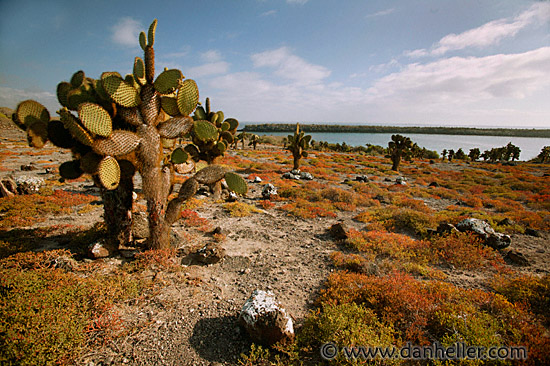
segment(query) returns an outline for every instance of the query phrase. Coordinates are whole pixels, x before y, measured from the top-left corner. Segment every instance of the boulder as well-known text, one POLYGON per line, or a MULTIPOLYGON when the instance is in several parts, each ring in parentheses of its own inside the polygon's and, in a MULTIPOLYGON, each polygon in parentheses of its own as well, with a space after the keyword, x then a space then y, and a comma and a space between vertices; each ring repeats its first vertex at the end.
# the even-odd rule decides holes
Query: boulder
POLYGON ((287 172, 282 175, 282 178, 287 179, 291 179, 298 180, 300 179, 300 175, 296 175, 291 172, 287 172))
POLYGON ((437 233, 441 235, 455 233, 459 231, 454 225, 447 223, 440 223, 437 228, 437 233))
POLYGON ((510 250, 504 255, 504 259, 512 264, 519 266, 525 267, 530 266, 530 262, 527 259, 521 252, 514 250, 510 250))
POLYGON ((406 178, 402 177, 397 177, 395 181, 396 184, 399 185, 404 185, 408 184, 406 182, 406 178))
POLYGON ((277 190, 275 186, 269 183, 265 185, 264 186, 262 190, 262 197, 265 199, 269 199, 273 196, 277 195, 277 190))
POLYGON ((366 183, 369 182, 369 178, 368 177, 364 175, 360 175, 355 177, 355 181, 362 182, 366 183))
POLYGON ((91 257, 91 258, 96 259, 105 258, 110 256, 114 252, 101 240, 94 243, 89 246, 89 253, 91 257))
POLYGON ((203 264, 212 264, 220 262, 225 256, 225 250, 219 243, 213 242, 209 242, 201 248, 195 252, 192 256, 193 262, 203 264))
POLYGON ((314 179, 313 175, 307 172, 301 172, 299 176, 301 178, 299 179, 306 180, 312 180, 314 179))
POLYGON ((293 319, 286 311, 281 304, 277 302, 273 293, 260 290, 254 290, 252 294, 245 303, 242 308, 239 317, 239 322, 246 330, 254 342, 269 346, 279 342, 285 343, 293 341, 295 337, 293 319))
POLYGON ((509 235, 502 234, 500 233, 496 233, 492 227, 486 222, 482 220, 474 218, 468 218, 463 220, 455 226, 460 232, 473 232, 478 235, 481 239, 484 245, 489 246, 495 249, 503 249, 508 247, 511 243, 511 239, 509 235))
POLYGON ((527 228, 526 230, 525 228, 525 234, 528 235, 536 237, 542 237, 541 233, 537 230, 531 228, 527 228))
POLYGON ((19 176, 15 178, 15 182, 17 186, 17 192, 20 194, 31 194, 38 193, 41 186, 44 185, 44 180, 41 178, 29 176, 19 176))
POLYGON ((302 172, 298 169, 292 169, 290 173, 294 175, 300 175, 301 173, 302 172))
POLYGON ((329 233, 331 237, 335 240, 346 240, 348 239, 347 228, 345 224, 343 223, 339 223, 332 225, 329 230, 329 233))
POLYGON ((262 181, 262 179, 260 177, 256 176, 252 182, 255 183, 261 183, 262 181))
POLYGON ((230 191, 227 196, 226 201, 227 202, 234 202, 238 201, 238 197, 234 192, 230 191))

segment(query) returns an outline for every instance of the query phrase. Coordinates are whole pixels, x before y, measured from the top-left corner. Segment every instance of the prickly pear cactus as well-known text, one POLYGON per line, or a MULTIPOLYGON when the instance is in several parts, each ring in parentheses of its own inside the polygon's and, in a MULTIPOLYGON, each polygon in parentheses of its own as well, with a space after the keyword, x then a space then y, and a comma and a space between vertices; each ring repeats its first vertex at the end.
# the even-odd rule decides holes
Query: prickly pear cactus
POLYGON ((398 171, 400 163, 402 158, 409 159, 411 158, 413 144, 410 138, 398 134, 391 136, 391 140, 388 144, 388 150, 389 156, 392 161, 392 170, 398 171))
POLYGON ((229 188, 240 193, 245 193, 244 180, 237 175, 227 173, 223 167, 215 167, 216 174, 200 171, 184 184, 175 198, 169 199, 176 171, 189 172, 197 161, 202 160, 212 163, 216 157, 221 156, 233 141, 238 122, 234 119, 224 119, 223 112, 210 112, 207 98, 207 111, 199 106, 199 92, 196 82, 189 79, 185 80, 181 70, 167 68, 155 77, 155 56, 154 47, 157 20, 150 25, 147 35, 142 31, 139 36, 139 43, 144 53, 144 58, 136 57, 134 61, 133 72, 124 77, 116 72, 104 72, 97 80, 86 76, 83 71, 76 72, 68 82, 61 82, 57 88, 57 97, 63 108, 58 111, 60 120, 52 120, 48 111, 40 103, 30 100, 19 103, 14 117, 19 126, 27 131, 29 144, 40 149, 48 140, 58 147, 71 149, 74 160, 61 164, 59 171, 64 179, 74 179, 89 173, 101 188, 105 204, 105 220, 113 237, 117 237, 118 245, 131 240, 131 221, 133 178, 136 171, 141 175, 148 213, 151 236, 149 242, 149 248, 163 248, 169 246, 170 227, 178 218, 181 204, 195 193, 201 180, 211 184, 219 182, 228 175, 227 183, 229 188), (183 147, 175 143, 185 137, 192 138, 193 143, 183 147))
POLYGON ((217 158, 221 157, 235 140, 235 136, 238 126, 238 121, 233 118, 225 118, 223 111, 212 112, 210 108, 210 99, 206 98, 205 109, 201 104, 196 108, 193 117, 194 125, 191 133, 192 143, 185 148, 190 152, 194 161, 203 160, 210 164, 215 162, 217 158))
POLYGON ((292 152, 293 158, 293 169, 299 169, 300 165, 300 161, 302 157, 307 158, 308 154, 307 150, 309 150, 312 137, 311 135, 305 135, 304 131, 300 131, 299 124, 298 123, 294 135, 288 135, 287 140, 287 145, 286 149, 292 152))

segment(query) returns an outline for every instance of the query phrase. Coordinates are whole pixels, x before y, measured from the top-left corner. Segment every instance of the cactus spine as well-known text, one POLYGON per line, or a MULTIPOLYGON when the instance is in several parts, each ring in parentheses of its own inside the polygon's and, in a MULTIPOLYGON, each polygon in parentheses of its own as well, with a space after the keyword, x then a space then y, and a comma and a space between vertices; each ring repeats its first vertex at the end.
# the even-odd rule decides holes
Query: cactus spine
POLYGON ((157 21, 153 20, 147 34, 140 32, 139 42, 144 54, 144 58, 135 57, 133 72, 124 78, 116 72, 104 72, 98 81, 87 77, 83 71, 76 72, 69 82, 61 82, 57 88, 57 97, 63 108, 59 111, 61 122, 50 119, 48 111, 40 104, 34 101, 25 101, 19 104, 16 113, 19 126, 27 131, 30 146, 42 147, 47 140, 62 148, 71 148, 74 159, 60 166, 60 174, 67 179, 74 179, 85 173, 91 174, 96 184, 100 187, 104 202, 105 218, 113 249, 131 240, 131 221, 133 178, 136 171, 142 176, 144 196, 146 200, 150 230, 149 249, 165 248, 169 246, 170 226, 178 219, 182 203, 194 195, 200 182, 215 184, 226 178, 229 188, 238 192, 246 192, 246 184, 242 178, 218 166, 213 166, 208 170, 200 171, 183 184, 176 197, 170 199, 176 170, 188 172, 194 161, 205 160, 210 163, 224 152, 238 124, 235 120, 224 122, 222 111, 207 116, 208 120, 195 120, 190 115, 197 107, 199 96, 197 84, 192 80, 185 80, 180 70, 166 70, 155 78, 155 59, 154 44, 157 21), (196 145, 184 148, 175 145, 175 140, 191 135, 196 145))
POLYGON ((299 169, 300 165, 300 161, 302 157, 307 157, 310 146, 311 139, 312 139, 311 135, 307 135, 302 131, 300 131, 299 125, 297 122, 296 129, 294 135, 288 135, 287 139, 288 143, 286 149, 292 152, 293 158, 293 169, 299 169))

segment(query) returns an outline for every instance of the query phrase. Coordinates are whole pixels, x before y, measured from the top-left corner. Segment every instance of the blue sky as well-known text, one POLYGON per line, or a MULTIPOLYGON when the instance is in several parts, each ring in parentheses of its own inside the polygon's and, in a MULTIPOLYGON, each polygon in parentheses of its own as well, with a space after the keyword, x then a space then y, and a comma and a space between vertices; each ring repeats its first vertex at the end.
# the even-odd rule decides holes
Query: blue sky
POLYGON ((550 1, 505 0, 201 0, 160 1, 153 7, 151 1, 103 0, 86 1, 0 0, 0 106, 14 107, 20 101, 30 98, 39 100, 53 112, 59 108, 55 96, 56 84, 82 69, 89 77, 98 78, 103 71, 131 72, 134 56, 142 56, 138 43, 138 32, 147 29, 153 19, 158 19, 155 47, 157 69, 177 68, 198 83, 202 101, 209 95, 214 108, 223 110, 225 114, 246 122, 337 122, 379 124, 550 127, 550 1))

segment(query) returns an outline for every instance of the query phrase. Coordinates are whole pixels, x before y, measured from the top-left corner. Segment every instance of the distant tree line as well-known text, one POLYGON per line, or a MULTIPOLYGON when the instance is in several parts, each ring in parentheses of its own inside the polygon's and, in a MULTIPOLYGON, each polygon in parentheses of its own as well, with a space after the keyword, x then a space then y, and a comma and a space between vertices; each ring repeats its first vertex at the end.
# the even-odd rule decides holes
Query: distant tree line
MULTIPOLYGON (((550 129, 528 129, 484 128, 452 127, 429 127, 407 126, 376 126, 354 125, 337 125, 315 124, 300 124, 302 131, 309 133, 313 132, 342 133, 380 133, 403 134, 434 134, 459 135, 507 136, 524 137, 539 137, 544 138, 550 137, 550 129)), ((267 124, 251 124, 244 127, 243 131, 252 132, 262 132, 266 133, 273 132, 292 132, 295 128, 295 124, 265 123, 267 124)))

